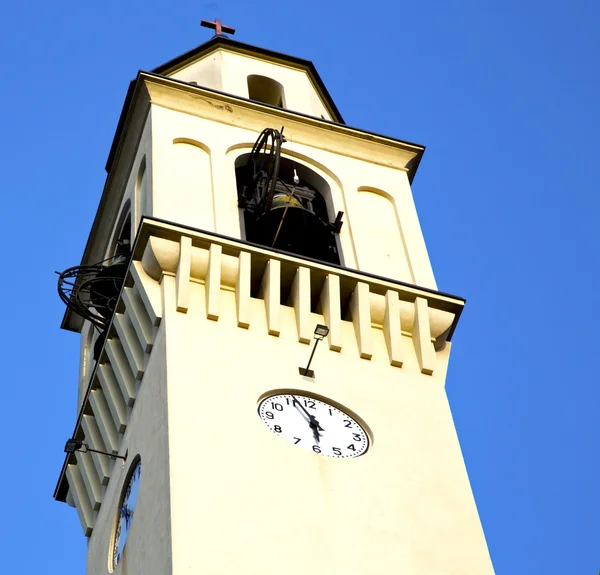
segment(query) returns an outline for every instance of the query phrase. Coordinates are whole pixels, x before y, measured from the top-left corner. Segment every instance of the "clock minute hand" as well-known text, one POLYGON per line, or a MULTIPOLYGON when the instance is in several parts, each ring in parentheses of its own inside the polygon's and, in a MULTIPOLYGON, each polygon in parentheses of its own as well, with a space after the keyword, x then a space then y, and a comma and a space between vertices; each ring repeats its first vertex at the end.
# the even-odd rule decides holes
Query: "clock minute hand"
POLYGON ((317 419, 307 411, 297 399, 292 394, 293 401, 295 406, 299 406, 309 419, 309 426, 313 431, 314 436, 318 444, 319 441, 319 435, 320 437, 319 431, 325 431, 320 425, 317 419))
POLYGON ((294 404, 295 406, 299 406, 309 419, 310 424, 312 428, 312 426, 316 426, 319 430, 324 431, 324 430, 314 416, 309 413, 296 398, 292 395, 293 401, 294 399, 294 404))

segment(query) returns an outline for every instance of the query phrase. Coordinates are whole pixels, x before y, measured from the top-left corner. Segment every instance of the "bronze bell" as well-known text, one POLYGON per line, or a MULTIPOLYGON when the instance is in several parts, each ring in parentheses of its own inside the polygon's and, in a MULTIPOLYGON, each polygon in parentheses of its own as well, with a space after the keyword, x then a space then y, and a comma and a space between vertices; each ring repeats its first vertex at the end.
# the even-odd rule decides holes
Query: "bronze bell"
POLYGON ((305 209, 304 207, 298 198, 285 193, 278 193, 274 195, 271 207, 271 211, 272 210, 283 208, 296 208, 305 209))
POLYGON ((118 257, 113 264, 103 267, 93 279, 89 280, 89 286, 90 302, 101 316, 107 319, 111 317, 116 305, 117 300, 124 280, 128 265, 128 260, 124 257, 118 257))
POLYGON ((317 259, 326 261, 330 259, 329 248, 331 234, 327 224, 315 214, 312 208, 312 200, 316 193, 308 188, 300 187, 295 187, 291 193, 285 186, 278 185, 269 210, 257 218, 255 226, 257 243, 278 249, 317 259))

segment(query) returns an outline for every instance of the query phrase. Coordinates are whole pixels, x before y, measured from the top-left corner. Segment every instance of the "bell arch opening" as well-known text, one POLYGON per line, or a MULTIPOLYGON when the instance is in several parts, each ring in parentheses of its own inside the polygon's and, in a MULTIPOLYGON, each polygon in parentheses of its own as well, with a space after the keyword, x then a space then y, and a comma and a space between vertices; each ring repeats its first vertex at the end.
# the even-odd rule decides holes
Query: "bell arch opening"
POLYGON ((122 210, 107 252, 106 258, 116 258, 120 256, 126 259, 128 259, 130 252, 132 240, 132 216, 130 202, 127 201, 122 210))
POLYGON ((340 265, 340 249, 337 234, 341 225, 341 213, 336 222, 330 187, 325 179, 307 166, 288 158, 278 157, 276 161, 269 152, 258 154, 247 153, 239 156, 235 162, 235 170, 241 221, 246 241, 329 263, 340 265))
POLYGON ((278 82, 268 77, 260 75, 249 75, 247 79, 249 99, 281 108, 285 108, 284 90, 282 85, 278 82))

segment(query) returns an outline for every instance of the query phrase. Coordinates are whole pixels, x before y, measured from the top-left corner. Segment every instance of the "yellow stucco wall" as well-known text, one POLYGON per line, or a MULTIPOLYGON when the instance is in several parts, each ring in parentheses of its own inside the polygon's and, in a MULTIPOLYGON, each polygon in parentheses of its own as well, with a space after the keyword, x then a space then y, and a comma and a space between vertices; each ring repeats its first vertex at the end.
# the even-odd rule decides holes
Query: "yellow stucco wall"
MULTIPOLYGON (((162 264, 147 237, 134 262, 143 278, 128 288, 146 295, 161 314, 151 330, 155 345, 144 348, 131 324, 141 304, 121 306, 130 334, 118 334, 124 347, 142 348, 137 400, 128 407, 126 431, 118 436, 118 451, 141 456, 143 464, 139 498, 125 556, 115 573, 305 574, 386 575, 391 573, 485 575, 493 572, 443 386, 451 345, 434 352, 432 343, 453 320, 455 313, 427 307, 426 293, 403 295, 393 316, 387 317, 397 285, 382 280, 380 286, 361 284, 360 273, 344 280, 356 290, 329 340, 314 357, 315 380, 297 374, 310 352, 297 330, 329 321, 319 305, 300 319, 287 295, 244 294, 244 321, 240 322, 241 290, 234 277, 242 267, 239 247, 199 248, 179 239, 154 245, 171 263, 162 264), (257 417, 257 400, 267 392, 290 388, 326 397, 359 414, 372 432, 372 448, 358 459, 337 460, 302 451, 274 436, 257 417), (211 256, 227 252, 211 280, 211 256), (272 303, 278 308, 276 330, 269 315, 272 303)), ((434 290, 436 285, 411 193, 407 169, 416 153, 407 146, 302 117, 163 80, 146 79, 146 117, 139 132, 127 135, 136 141, 133 152, 117 158, 115 170, 123 172, 122 188, 111 190, 116 215, 131 206, 134 231, 144 215, 244 240, 237 198, 234 164, 239 155, 248 153, 263 127, 284 127, 288 140, 281 155, 313 170, 328 185, 330 215, 344 211, 344 223, 339 238, 343 266, 434 290)), ((221 90, 243 96, 247 74, 267 74, 285 86, 287 107, 318 117, 321 101, 304 72, 224 51, 173 75, 186 82, 201 73, 221 90)), ((85 531, 91 533, 88 550, 88 574, 106 573, 115 512, 126 472, 118 461, 99 498, 86 476, 72 487, 85 531), (91 512, 94 497, 101 500, 91 512)), ((88 367, 81 372, 79 397, 83 401, 88 367)), ((90 345, 83 342, 81 359, 89 364, 90 345)), ((110 236, 98 238, 109 249, 110 236)))

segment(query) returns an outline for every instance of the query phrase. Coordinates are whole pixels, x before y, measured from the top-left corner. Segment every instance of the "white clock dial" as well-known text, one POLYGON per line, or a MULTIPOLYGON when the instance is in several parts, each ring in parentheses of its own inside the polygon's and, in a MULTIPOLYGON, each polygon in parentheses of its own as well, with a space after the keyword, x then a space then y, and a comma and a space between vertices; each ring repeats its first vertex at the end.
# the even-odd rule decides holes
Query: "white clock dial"
POLYGON ((369 446, 369 437, 363 428, 354 418, 338 408, 322 400, 297 393, 283 393, 267 397, 260 402, 258 408, 259 415, 269 429, 293 445, 318 454, 331 457, 344 458, 358 457, 366 452, 369 446))
POLYGON ((130 530, 138 494, 141 472, 141 461, 138 461, 130 472, 122 498, 121 502, 118 508, 117 513, 113 543, 112 547, 111 568, 111 573, 117 566, 123 553, 127 539, 130 530))

